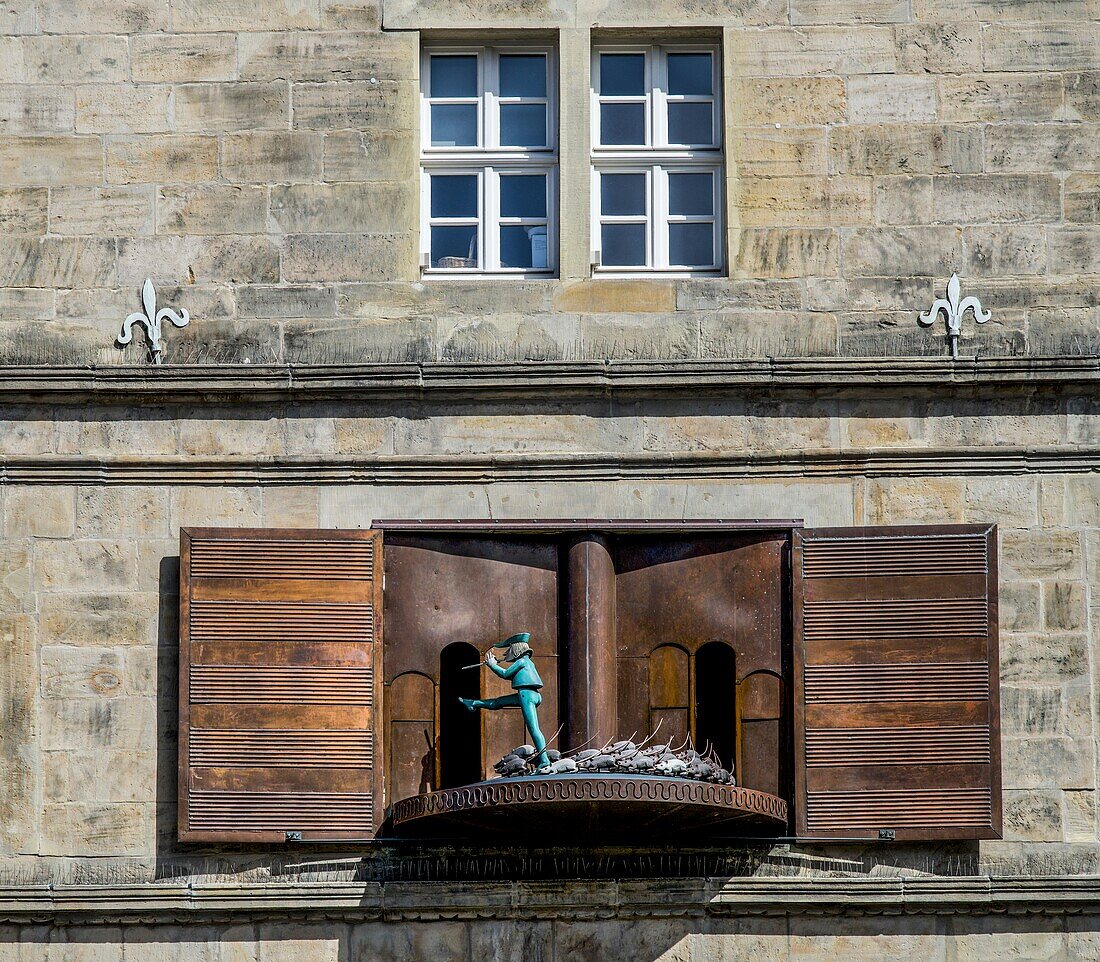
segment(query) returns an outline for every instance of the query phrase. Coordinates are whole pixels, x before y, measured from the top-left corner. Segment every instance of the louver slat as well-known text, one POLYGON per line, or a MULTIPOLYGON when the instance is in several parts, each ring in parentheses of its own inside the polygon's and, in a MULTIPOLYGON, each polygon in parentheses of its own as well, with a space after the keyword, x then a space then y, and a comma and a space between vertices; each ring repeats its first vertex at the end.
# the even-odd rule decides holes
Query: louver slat
POLYGON ((284 841, 289 833, 300 833, 304 840, 371 839, 379 823, 381 792, 378 739, 381 605, 380 534, 367 531, 273 531, 242 529, 184 529, 181 540, 180 840, 205 842, 284 841))
POLYGON ((833 529, 796 531, 793 549, 795 653, 796 829, 801 836, 828 838, 876 838, 883 830, 902 840, 1000 838, 1001 823, 995 529, 982 526, 946 526, 934 528, 833 529))

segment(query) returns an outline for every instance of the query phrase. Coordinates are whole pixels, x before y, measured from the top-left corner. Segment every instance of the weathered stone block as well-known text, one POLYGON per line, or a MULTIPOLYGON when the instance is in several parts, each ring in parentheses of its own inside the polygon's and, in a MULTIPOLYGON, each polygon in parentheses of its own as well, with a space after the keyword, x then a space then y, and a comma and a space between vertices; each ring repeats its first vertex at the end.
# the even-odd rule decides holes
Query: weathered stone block
POLYGON ((845 269, 849 274, 877 276, 906 275, 948 275, 955 270, 961 258, 961 245, 958 233, 953 227, 933 227, 923 226, 902 229, 878 228, 863 228, 852 231, 844 236, 843 247, 845 269))
POLYGON ((980 73, 943 77, 938 80, 938 98, 941 119, 951 123, 1018 121, 1040 121, 1057 119, 1062 109, 1063 99, 1062 76, 1055 74, 980 73))
POLYGON ((1095 69, 1100 67, 1100 23, 1092 22, 1074 23, 1045 21, 1047 22, 1021 24, 1006 22, 984 25, 983 30, 984 69, 988 71, 1032 71, 1036 72, 1095 69))
POLYGON ((1062 807, 1061 792, 1053 790, 1041 791, 1006 791, 1003 798, 1005 839, 1039 842, 1044 841, 1061 841, 1063 836, 1062 807))
POLYGON ((1095 789, 1094 743, 1091 738, 1074 739, 1051 737, 1007 738, 1002 742, 1003 782, 1006 789, 1095 789))
POLYGON ((245 234, 264 233, 267 225, 267 188, 260 186, 218 185, 185 187, 166 187, 157 192, 156 201, 158 232, 168 234, 245 234))
POLYGON ((64 646, 44 646, 41 650, 41 694, 44 699, 92 698, 97 699, 156 695, 156 649, 92 648, 64 646))
POLYGON ((96 84, 76 88, 76 131, 83 133, 160 133, 169 131, 169 107, 171 90, 168 86, 120 84, 96 84))
POLYGON ((1059 684, 1087 679, 1089 670, 1088 657, 1088 639, 1083 635, 1022 635, 1010 634, 1002 638, 1000 666, 1002 682, 1012 685, 1059 684))
POLYGON ((1039 630, 1040 616, 1041 584, 1030 582, 1002 582, 999 587, 999 617, 1002 630, 1008 632, 1035 632, 1039 630))
POLYGON ((131 37, 130 41, 133 81, 145 83, 177 83, 233 80, 237 75, 237 50, 236 37, 232 34, 157 34, 131 37))
POLYGON ((576 318, 583 356, 590 358, 624 357, 629 358, 674 358, 697 357, 699 350, 699 330, 697 321, 688 314, 585 314, 576 318))
POLYGON ((896 67, 896 51, 892 28, 869 26, 854 30, 843 27, 777 28, 758 31, 745 31, 737 36, 737 45, 727 53, 727 61, 737 76, 802 76, 892 73, 896 67))
POLYGON ((240 67, 242 80, 286 79, 296 81, 415 80, 418 75, 419 50, 415 33, 398 32, 353 32, 343 30, 335 32, 295 32, 243 34, 240 39, 240 67))
POLYGON ((26 238, 0 238, 0 286, 59 287, 109 286, 116 282, 114 240, 107 238, 78 238, 56 237, 26 238))
POLYGON ((1092 790, 1070 790, 1062 793, 1062 808, 1065 842, 1076 842, 1095 843, 1097 836, 1097 813, 1096 792, 1092 790))
MULTIPOLYGON (((23 288, 0 289, 0 315, 9 321, 48 320, 54 316, 54 291, 45 289, 23 288)), ((0 452, 9 448, 8 441, 15 440, 19 445, 28 440, 27 426, 10 423, 7 427, 9 437, 0 441, 0 452)))
POLYGON ((6 136, 0 139, 0 170, 4 171, 5 185, 100 185, 104 175, 104 154, 101 138, 89 136, 39 137, 6 136))
POLYGON ((322 19, 325 29, 368 30, 381 28, 381 0, 322 0, 322 19))
POLYGON ((1006 736, 1025 735, 1053 735, 1062 733, 1063 693, 1061 687, 1013 687, 1002 682, 1001 701, 1002 735, 1006 736))
POLYGON ((318 490, 311 488, 280 487, 266 489, 263 493, 262 522, 266 527, 299 527, 314 528, 319 526, 318 490))
POLYGON ((980 25, 970 22, 904 23, 896 28, 898 47, 898 70, 903 73, 954 74, 982 70, 980 25))
POLYGON ((404 232, 418 229, 418 199, 416 185, 411 183, 382 184, 378 183, 348 184, 330 184, 278 186, 271 188, 271 217, 278 229, 286 233, 353 233, 367 231, 374 233, 404 232))
POLYGON ((1001 578, 1026 580, 1037 579, 1079 579, 1083 573, 1083 554, 1079 534, 1074 531, 1047 530, 1043 531, 1021 531, 1001 530, 1000 564, 1001 578))
POLYGON ((1063 182, 1063 206, 1065 220, 1072 223, 1100 225, 1100 174, 1088 173, 1074 173, 1067 176, 1063 182))
POLYGON ((130 60, 125 36, 51 36, 25 37, 21 42, 22 62, 21 79, 29 83, 122 83, 128 81, 130 60))
MULTIPOLYGON (((36 679, 37 641, 34 619, 30 616, 6 615, 0 619, 0 722, 3 726, 4 738, 0 740, 0 773, 5 789, 0 794, 0 853, 36 852, 38 839, 38 815, 39 767, 37 683, 36 679)), ((11 574, 12 549, 0 552, 0 607, 5 607, 6 595, 13 589, 19 590, 24 587, 11 574)))
POLYGON ((585 281, 564 285, 555 291, 553 301, 555 310, 577 313, 640 312, 652 311, 667 312, 677 309, 674 285, 670 282, 648 280, 636 281, 601 281, 585 281))
POLYGON ((92 541, 43 541, 36 546, 34 569, 35 586, 40 590, 80 591, 122 589, 132 586, 136 575, 135 546, 127 541, 96 540, 92 541))
POLYGON ((42 134, 72 132, 74 121, 73 93, 70 88, 54 86, 20 84, 16 85, 0 84, 0 134, 42 134))
POLYGON ((138 594, 128 590, 116 593, 95 592, 94 587, 91 592, 81 593, 69 590, 39 593, 42 644, 100 647, 147 646, 156 644, 158 618, 161 600, 157 593, 138 594))
POLYGON ((1084 120, 1100 120, 1100 70, 1069 74, 1065 76, 1065 105, 1068 117, 1084 120))
MULTIPOLYGON (((340 455, 386 454, 395 453, 397 449, 397 427, 391 419, 342 417, 333 419, 332 451, 340 455)), ((402 432, 407 438, 416 432, 405 427, 402 432)))
POLYGON ((1053 270, 1061 274, 1079 273, 1088 274, 1100 274, 1100 228, 1079 228, 1053 229, 1050 232, 1050 262, 1053 270))
POLYGON ((272 456, 283 452, 283 434, 281 421, 274 419, 245 418, 231 420, 217 416, 216 412, 208 411, 205 418, 190 418, 182 422, 180 430, 181 450, 187 454, 199 456, 272 456))
MULTIPOLYGON (((1041 275, 1047 271, 1047 230, 1043 226, 1031 225, 1024 227, 1009 226, 968 228, 963 231, 963 243, 966 273, 983 278, 982 287, 984 292, 989 284, 998 284, 998 279, 1006 275, 1041 275)), ((1027 281, 1033 292, 1016 301, 1005 301, 1002 306, 1005 310, 1018 309, 1034 297, 1036 292, 1043 290, 1043 281, 1036 279, 1027 281)), ((987 310, 995 301, 986 302, 983 294, 983 303, 987 310)))
POLYGON ((865 509, 868 524, 948 523, 962 520, 963 484, 962 479, 942 478, 899 478, 895 479, 872 479, 867 484, 865 496, 865 509))
POLYGON ((22 38, 15 36, 6 36, 0 35, 0 84, 7 84, 24 83, 27 76, 24 65, 24 48, 22 38))
POLYGON ((333 287, 314 285, 284 285, 274 286, 251 285, 237 289, 238 309, 242 317, 285 318, 332 317, 336 315, 336 297, 333 287))
POLYGON ((147 851, 149 827, 146 823, 147 806, 139 804, 125 804, 112 802, 107 804, 77 803, 45 806, 43 812, 42 854, 64 856, 140 855, 147 851))
POLYGON ((742 310, 749 311, 763 310, 770 311, 799 311, 802 307, 802 285, 792 281, 735 281, 713 278, 678 281, 675 286, 676 294, 675 309, 682 311, 742 310))
POLYGON ((985 22, 1061 20, 1092 19, 1095 13, 1093 0, 914 0, 914 15, 915 19, 950 20, 974 19, 985 22))
POLYGON ((74 490, 68 486, 30 486, 9 488, 4 503, 4 532, 7 537, 68 538, 73 536, 75 517, 74 490))
POLYGON ((799 126, 816 126, 842 123, 846 117, 846 100, 844 80, 839 77, 755 78, 727 77, 727 117, 732 123, 743 125, 776 124, 799 126))
POLYGON ((874 183, 874 218, 877 225, 916 225, 930 222, 932 218, 932 177, 926 176, 915 176, 876 177, 874 183))
POLYGON ((283 249, 283 279, 292 282, 414 279, 417 273, 416 238, 414 234, 311 234, 287 236, 283 249))
POLYGON ((1035 478, 1021 477, 1000 477, 996 478, 968 478, 965 485, 965 518, 968 523, 986 522, 1010 526, 1024 527, 1037 523, 1037 484, 1035 478))
POLYGON ((34 0, 4 0, 0 5, 0 33, 14 35, 35 33, 36 29, 35 5, 34 0))
POLYGON ((257 132, 227 134, 221 140, 221 171, 226 180, 237 183, 288 183, 319 180, 321 175, 323 142, 318 135, 286 131, 255 131, 257 132))
POLYGON ((780 226, 810 227, 845 226, 868 224, 872 221, 873 185, 870 177, 817 177, 745 177, 740 180, 740 197, 738 202, 741 223, 747 227, 780 226))
POLYGON ((285 130, 289 123, 290 111, 290 86, 284 81, 257 83, 236 81, 231 83, 205 83, 185 84, 175 87, 173 113, 175 129, 182 132, 201 133, 263 129, 268 128, 285 130))
POLYGON ((163 236, 120 240, 118 258, 120 282, 139 286, 148 275, 169 283, 189 280, 193 282, 270 283, 279 281, 279 250, 267 237, 218 235, 214 236, 163 236))
POLYGON ((1078 582, 1049 582, 1043 585, 1043 622, 1045 631, 1083 631, 1087 625, 1087 597, 1084 585, 1078 582))
POLYGON ((144 185, 101 188, 56 188, 51 193, 50 216, 50 231, 55 234, 66 235, 131 236, 153 233, 154 216, 153 189, 144 185))
POLYGON ((129 485, 122 487, 81 487, 77 489, 75 530, 77 538, 111 538, 132 537, 136 538, 165 537, 169 536, 169 495, 165 487, 129 485))
POLYGON ((745 277, 776 278, 795 278, 803 276, 836 276, 839 266, 840 234, 832 229, 802 229, 770 228, 766 229, 746 229, 738 232, 739 247, 733 256, 736 274, 745 277))
POLYGON ((1049 174, 1055 171, 1070 170, 1096 171, 1100 166, 1100 124, 1010 124, 990 126, 985 132, 986 169, 990 171, 1034 171, 1049 174))
POLYGON ((1056 175, 1006 175, 986 174, 965 176, 938 176, 933 179, 933 217, 936 222, 957 224, 961 220, 972 223, 995 222, 1015 223, 1032 221, 1049 222, 1061 220, 1061 183, 1056 175))
POLYGON ((114 184, 143 183, 170 184, 191 183, 217 179, 218 142, 216 137, 164 135, 127 137, 108 138, 106 145, 107 182, 114 184))
POLYGON ((749 442, 749 426, 746 418, 731 416, 723 411, 721 405, 712 405, 713 413, 703 413, 667 418, 645 418, 641 426, 641 448, 647 451, 695 452, 702 451, 723 451, 727 453, 745 449, 749 442))
POLYGON ((699 321, 699 356, 706 358, 809 356, 835 353, 837 342, 837 324, 834 315, 819 313, 794 313, 777 311, 769 315, 769 323, 763 326, 753 323, 752 319, 760 316, 752 312, 721 312, 704 315, 699 321))
POLYGON ((908 75, 884 75, 851 76, 847 81, 848 114, 851 123, 858 124, 926 123, 936 121, 936 92, 935 81, 931 78, 908 75))
POLYGON ((256 526, 260 523, 262 498, 259 488, 216 489, 201 487, 179 487, 172 490, 172 519, 179 526, 230 526, 241 527, 256 526))
POLYGON ((293 127, 298 130, 320 130, 372 128, 381 127, 391 130, 416 130, 419 120, 416 87, 410 82, 379 81, 375 82, 357 80, 322 83, 295 83, 293 103, 293 127))
POLYGON ((830 170, 835 173, 895 175, 899 174, 960 173, 976 172, 982 170, 982 140, 980 131, 968 127, 925 125, 840 126, 830 132, 830 170))
POLYGON ((373 128, 329 133, 324 136, 324 181, 395 181, 416 178, 418 141, 416 132, 373 128))
POLYGON ((37 0, 38 23, 48 26, 49 32, 72 34, 130 34, 151 33, 169 29, 169 13, 167 0, 121 0, 107 4, 94 0, 37 0))
POLYGON ((743 176, 789 176, 826 173, 827 160, 824 128, 799 129, 784 129, 771 127, 732 128, 727 131, 729 149, 736 163, 739 174, 743 176))
POLYGON ((18 234, 43 234, 48 232, 48 191, 44 188, 0 188, 0 233, 11 235, 18 234))
POLYGON ((792 0, 790 7, 790 22, 794 25, 806 24, 895 23, 904 23, 909 20, 909 5, 907 0, 872 0, 865 2, 858 0, 841 0, 835 3, 828 0, 792 0))
POLYGON ((173 29, 178 32, 203 32, 313 29, 320 28, 320 0, 266 0, 262 17, 258 17, 255 5, 251 0, 173 0, 173 29))

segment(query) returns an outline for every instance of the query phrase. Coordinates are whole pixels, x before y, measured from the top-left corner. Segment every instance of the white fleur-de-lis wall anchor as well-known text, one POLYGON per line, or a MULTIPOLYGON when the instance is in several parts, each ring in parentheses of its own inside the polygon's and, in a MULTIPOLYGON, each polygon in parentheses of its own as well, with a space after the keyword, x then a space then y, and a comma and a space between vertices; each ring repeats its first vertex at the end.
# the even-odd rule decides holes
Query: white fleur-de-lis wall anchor
POLYGON ((941 312, 944 316, 953 359, 958 359, 958 340, 964 315, 970 309, 973 313, 976 323, 983 324, 991 319, 991 312, 984 312, 978 298, 972 295, 960 300, 961 286, 958 276, 953 273, 947 287, 947 297, 935 300, 930 310, 919 317, 919 323, 926 327, 934 324, 941 312))
POLYGON ((190 321, 189 311, 181 308, 178 312, 166 307, 157 311, 156 302, 156 293, 151 279, 146 278, 142 290, 142 303, 144 311, 130 314, 123 323, 121 332, 117 340, 119 347, 132 343, 134 326, 140 324, 145 328, 150 357, 153 363, 160 364, 162 360, 161 329, 162 322, 167 319, 178 328, 186 327, 190 321))

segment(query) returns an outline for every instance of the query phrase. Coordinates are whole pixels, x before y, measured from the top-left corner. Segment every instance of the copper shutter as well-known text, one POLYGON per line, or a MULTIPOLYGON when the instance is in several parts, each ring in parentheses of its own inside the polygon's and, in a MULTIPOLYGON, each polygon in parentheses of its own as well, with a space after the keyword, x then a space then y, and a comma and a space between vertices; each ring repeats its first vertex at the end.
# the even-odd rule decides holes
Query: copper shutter
POLYGON ((372 838, 381 808, 380 724, 381 625, 380 533, 368 531, 184 529, 181 534, 179 833, 183 841, 284 841, 287 833, 300 832, 304 840, 372 838))
POLYGON ((794 711, 796 831, 803 837, 873 837, 891 831, 897 839, 999 839, 1001 825, 997 615, 996 529, 991 526, 951 526, 796 530, 794 540, 794 711))

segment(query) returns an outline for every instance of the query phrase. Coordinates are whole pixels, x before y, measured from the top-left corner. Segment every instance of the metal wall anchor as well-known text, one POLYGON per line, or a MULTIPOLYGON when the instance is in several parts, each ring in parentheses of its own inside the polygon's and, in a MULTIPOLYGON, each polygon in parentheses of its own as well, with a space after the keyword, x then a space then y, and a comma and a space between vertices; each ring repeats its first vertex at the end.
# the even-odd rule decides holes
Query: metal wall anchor
POLYGON ((136 312, 128 316, 123 323, 121 332, 116 342, 120 346, 128 345, 133 339, 133 328, 137 323, 145 328, 151 362, 160 365, 162 360, 161 331, 162 322, 166 319, 179 328, 187 326, 191 320, 187 310, 181 308, 178 313, 170 308, 163 308, 158 311, 156 307, 156 293, 151 279, 146 278, 142 290, 142 304, 145 312, 136 312))
POLYGON ((992 318, 991 312, 984 312, 978 297, 970 295, 960 300, 961 285, 957 274, 952 274, 947 287, 947 297, 935 300, 930 310, 919 317, 919 323, 926 327, 934 324, 941 311, 944 316, 953 359, 958 359, 958 342, 963 317, 968 310, 972 310, 976 323, 983 324, 992 318))

